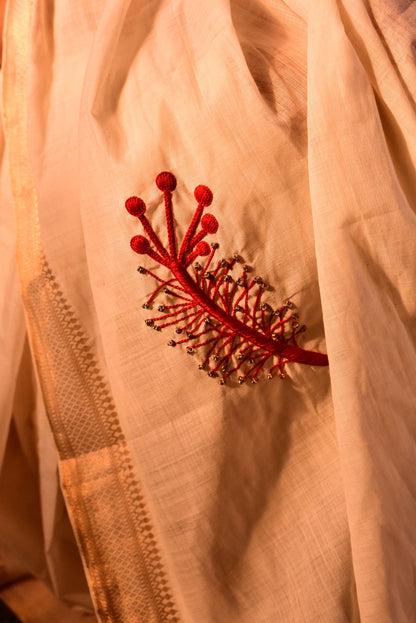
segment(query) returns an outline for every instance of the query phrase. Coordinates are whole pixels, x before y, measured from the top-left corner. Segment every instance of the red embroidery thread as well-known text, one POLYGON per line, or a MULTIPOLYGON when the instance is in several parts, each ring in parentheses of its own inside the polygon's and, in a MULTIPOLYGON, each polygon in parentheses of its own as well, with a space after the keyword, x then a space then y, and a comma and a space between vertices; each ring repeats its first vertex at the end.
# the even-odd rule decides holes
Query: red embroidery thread
POLYGON ((219 377, 223 385, 232 374, 237 374, 239 385, 248 380, 256 384, 260 373, 269 361, 267 378, 271 379, 276 369, 282 379, 286 377, 284 365, 293 361, 307 365, 328 366, 327 354, 302 349, 297 343, 297 336, 307 328, 300 324, 292 302, 288 301, 278 309, 274 309, 268 304, 261 301, 262 295, 267 286, 261 277, 248 278, 251 267, 243 264, 241 275, 236 279, 230 274, 235 265, 243 261, 237 253, 230 260, 222 259, 213 266, 218 243, 209 244, 203 239, 208 235, 216 233, 219 225, 215 215, 203 212, 212 202, 214 196, 208 187, 201 185, 195 188, 194 195, 198 204, 178 253, 172 206, 172 193, 176 187, 176 179, 171 172, 161 172, 156 178, 156 185, 163 192, 169 248, 165 248, 146 217, 146 206, 143 200, 134 196, 127 199, 125 205, 128 212, 139 219, 146 235, 135 235, 130 243, 133 250, 140 255, 146 255, 169 270, 172 277, 164 279, 140 265, 137 271, 152 277, 157 283, 157 287, 142 307, 149 309, 161 291, 169 296, 172 302, 168 304, 159 304, 157 308, 161 315, 146 319, 146 324, 158 331, 168 327, 175 327, 177 335, 185 334, 183 338, 168 341, 168 345, 191 344, 186 350, 191 355, 203 348, 204 358, 199 365, 199 369, 207 369, 211 359, 213 363, 207 374, 212 377, 219 377), (204 266, 195 260, 200 257, 207 257, 204 266), (193 263, 193 278, 187 268, 193 263))

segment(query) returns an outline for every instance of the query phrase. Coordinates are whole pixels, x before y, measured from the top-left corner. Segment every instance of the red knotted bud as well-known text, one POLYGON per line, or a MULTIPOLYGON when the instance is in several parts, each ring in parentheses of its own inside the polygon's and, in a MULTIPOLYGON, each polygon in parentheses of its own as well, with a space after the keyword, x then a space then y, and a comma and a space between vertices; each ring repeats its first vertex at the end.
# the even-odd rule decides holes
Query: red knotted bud
POLYGON ((200 241, 197 246, 195 250, 198 256, 205 256, 209 255, 211 249, 209 244, 205 241, 200 241))
POLYGON ((205 207, 210 205, 212 203, 213 197, 212 191, 208 187, 203 185, 200 185, 195 188, 194 193, 195 198, 201 206, 205 207))
POLYGON ((172 173, 168 172, 162 172, 157 175, 156 180, 156 184, 158 188, 162 191, 173 191, 176 187, 177 182, 175 177, 172 173))
POLYGON ((147 254, 150 248, 150 246, 149 242, 145 237, 140 235, 136 235, 131 239, 130 244, 131 247, 136 253, 141 254, 147 254))
POLYGON ((219 225, 217 220, 214 215, 210 214, 206 214, 202 217, 201 221, 201 225, 203 230, 208 234, 215 234, 218 230, 219 225))
POLYGON ((142 216, 146 210, 146 206, 143 200, 135 196, 133 196, 128 198, 125 202, 125 206, 128 212, 132 215, 138 217, 142 216))

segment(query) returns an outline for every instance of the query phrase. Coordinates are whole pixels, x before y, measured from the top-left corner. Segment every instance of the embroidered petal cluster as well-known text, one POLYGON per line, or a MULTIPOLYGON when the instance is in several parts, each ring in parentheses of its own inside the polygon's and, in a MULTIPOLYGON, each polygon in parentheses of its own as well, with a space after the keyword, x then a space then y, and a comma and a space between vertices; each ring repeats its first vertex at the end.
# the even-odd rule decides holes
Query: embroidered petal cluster
POLYGON ((168 341, 168 346, 186 345, 187 354, 201 353, 199 369, 207 371, 209 376, 219 378, 220 385, 235 377, 240 385, 246 381, 257 382, 263 369, 270 380, 276 371, 281 378, 286 378, 285 364, 295 361, 304 364, 322 366, 328 365, 328 357, 324 354, 303 349, 297 344, 297 336, 306 329, 300 324, 292 302, 287 301, 276 309, 262 299, 268 285, 258 276, 251 276, 252 270, 236 252, 230 259, 214 260, 219 244, 206 242, 204 238, 217 232, 219 225, 215 215, 203 211, 213 202, 213 192, 206 186, 200 185, 195 188, 194 195, 198 205, 179 248, 176 236, 172 205, 172 194, 178 182, 171 172, 161 172, 156 179, 156 185, 163 192, 167 233, 167 245, 163 244, 146 217, 146 204, 138 197, 129 197, 124 204, 128 212, 139 219, 145 235, 136 235, 131 240, 131 247, 138 255, 146 255, 169 271, 169 276, 164 278, 142 266, 138 268, 139 273, 149 276, 156 281, 155 290, 142 307, 149 310, 157 302, 158 315, 145 319, 146 324, 156 330, 174 329, 174 337, 168 341))

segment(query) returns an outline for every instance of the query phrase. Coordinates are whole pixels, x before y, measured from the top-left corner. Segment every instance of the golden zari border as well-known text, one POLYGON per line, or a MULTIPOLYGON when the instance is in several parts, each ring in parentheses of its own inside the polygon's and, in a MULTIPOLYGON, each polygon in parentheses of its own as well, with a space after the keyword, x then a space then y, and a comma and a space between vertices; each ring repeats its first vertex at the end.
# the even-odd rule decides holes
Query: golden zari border
POLYGON ((37 195, 27 146, 27 98, 28 66, 32 3, 27 0, 10 0, 8 8, 6 27, 3 102, 12 189, 15 201, 17 258, 23 298, 32 348, 51 425, 59 452, 61 477, 71 519, 79 545, 98 616, 104 623, 179 623, 180 619, 174 601, 148 509, 134 469, 127 442, 122 432, 109 388, 88 345, 88 339, 80 321, 74 315, 44 255, 39 226, 37 195))

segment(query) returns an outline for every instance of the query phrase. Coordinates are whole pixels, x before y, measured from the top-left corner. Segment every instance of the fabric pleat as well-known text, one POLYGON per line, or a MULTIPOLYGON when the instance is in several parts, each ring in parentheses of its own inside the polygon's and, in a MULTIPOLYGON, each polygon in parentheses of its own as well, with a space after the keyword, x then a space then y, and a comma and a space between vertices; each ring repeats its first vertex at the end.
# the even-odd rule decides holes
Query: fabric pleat
POLYGON ((416 618, 415 577, 416 461, 415 309, 416 223, 416 4, 400 0, 319 0, 180 0, 9 0, 4 36, 0 230, 1 249, 0 350, 0 556, 11 579, 30 573, 46 582, 63 601, 109 623, 412 623, 416 618), (168 242, 162 194, 154 180, 161 171, 171 171, 178 183, 172 195, 173 225, 180 242, 196 209, 194 188, 207 185, 213 193, 210 243, 219 243, 216 257, 228 260, 235 254, 268 285, 261 298, 274 309, 290 301, 306 330, 297 337, 301 348, 328 354, 329 367, 287 363, 284 379, 265 370, 258 383, 220 383, 199 368, 201 348, 169 347, 176 324, 154 332, 156 307, 173 303, 161 289, 152 311, 142 307, 155 288, 147 271, 162 276, 157 260, 133 253, 129 239, 144 233, 140 221, 123 207, 128 196, 145 200, 149 223, 164 245, 168 242))

